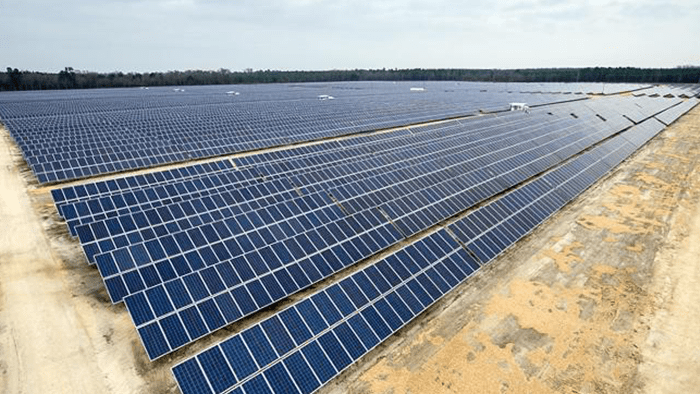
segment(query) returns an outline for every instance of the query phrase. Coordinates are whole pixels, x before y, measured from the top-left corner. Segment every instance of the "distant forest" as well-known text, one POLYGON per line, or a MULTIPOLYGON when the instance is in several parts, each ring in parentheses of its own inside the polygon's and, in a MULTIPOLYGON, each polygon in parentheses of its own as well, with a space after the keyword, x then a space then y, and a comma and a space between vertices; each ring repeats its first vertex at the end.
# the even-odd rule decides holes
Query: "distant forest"
POLYGON ((124 87, 267 83, 358 81, 478 81, 505 82, 580 82, 663 83, 700 83, 700 66, 683 66, 683 67, 659 69, 622 67, 515 69, 399 69, 304 71, 247 70, 243 71, 232 71, 225 69, 214 71, 191 70, 144 73, 125 73, 121 72, 101 73, 76 70, 69 66, 56 73, 25 71, 9 67, 4 72, 0 72, 0 91, 99 88, 124 87))

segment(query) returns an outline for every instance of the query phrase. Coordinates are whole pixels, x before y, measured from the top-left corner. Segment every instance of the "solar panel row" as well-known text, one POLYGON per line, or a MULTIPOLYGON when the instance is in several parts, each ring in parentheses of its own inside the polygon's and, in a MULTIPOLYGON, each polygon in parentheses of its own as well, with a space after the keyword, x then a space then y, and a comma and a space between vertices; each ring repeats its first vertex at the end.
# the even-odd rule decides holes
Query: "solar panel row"
POLYGON ((482 263, 487 263, 592 184, 662 129, 663 125, 653 119, 610 139, 542 176, 449 225, 449 230, 467 247, 466 251, 443 229, 424 238, 324 289, 174 367, 173 372, 183 393, 219 393, 231 390, 242 393, 310 393, 327 382, 411 320, 472 274, 481 265, 471 256, 477 256, 482 263))
MULTIPOLYGON (((664 108, 674 104, 678 101, 643 98, 634 100, 617 97, 612 97, 601 100, 589 100, 585 101, 545 107, 550 111, 560 116, 568 116, 577 112, 582 116, 594 116, 602 113, 606 122, 620 128, 629 126, 629 120, 620 114, 627 113, 632 114, 637 111, 645 111, 643 116, 648 117, 658 112, 659 108, 664 108)), ((311 155, 318 160, 320 152, 330 154, 328 144, 307 147, 290 149, 266 153, 234 159, 239 167, 258 164, 258 168, 267 169, 269 165, 287 166, 288 161, 299 156, 311 155)), ((508 117, 484 117, 476 119, 472 118, 464 120, 472 125, 482 122, 485 127, 499 125, 505 127, 509 123, 513 124, 519 122, 528 117, 525 113, 510 113, 508 117)), ((454 127, 458 127, 462 124, 458 119, 448 122, 423 126, 411 127, 410 131, 416 133, 422 130, 431 131, 441 130, 446 134, 454 127)), ((392 133, 380 135, 387 139, 399 137, 392 133)), ((349 149, 353 147, 342 145, 344 141, 338 141, 337 146, 349 149)), ((372 151, 364 152, 371 155, 372 151)), ((349 152, 347 156, 353 156, 349 152)), ((358 140, 364 137, 357 137, 358 140)))
POLYGON ((688 98, 697 97, 700 93, 700 86, 697 84, 683 84, 681 85, 676 84, 672 85, 664 85, 651 87, 635 91, 632 95, 639 96, 644 96, 657 97, 661 96, 666 97, 673 97, 688 98))
POLYGON ((549 111, 555 114, 568 114, 573 117, 591 112, 607 122, 611 122, 614 124, 623 124, 627 125, 631 121, 636 123, 640 123, 649 118, 656 115, 669 108, 682 102, 680 99, 667 99, 643 97, 635 97, 615 96, 594 100, 589 100, 578 103, 572 103, 546 107, 546 111, 549 111))
MULTIPOLYGON (((90 223, 118 215, 136 211, 135 205, 142 205, 137 209, 155 208, 176 201, 178 188, 189 187, 186 193, 201 193, 201 189, 206 189, 212 186, 201 182, 202 176, 206 174, 215 177, 234 167, 229 160, 203 164, 151 174, 140 175, 52 190, 59 214, 65 219, 72 236, 77 236, 76 227, 82 224, 90 223)), ((247 171, 235 172, 239 183, 254 176, 247 171)))
POLYGON ((700 101, 700 99, 692 98, 687 100, 656 116, 657 119, 662 122, 666 125, 669 125, 679 118, 681 116, 694 108, 700 101))
POLYGON ((101 181, 54 189, 51 192, 59 214, 64 218, 63 206, 78 201, 83 201, 87 199, 104 196, 140 188, 151 185, 159 185, 167 183, 173 180, 184 179, 188 179, 203 174, 212 173, 234 167, 229 160, 222 160, 209 163, 204 163, 151 173, 122 177, 101 181))

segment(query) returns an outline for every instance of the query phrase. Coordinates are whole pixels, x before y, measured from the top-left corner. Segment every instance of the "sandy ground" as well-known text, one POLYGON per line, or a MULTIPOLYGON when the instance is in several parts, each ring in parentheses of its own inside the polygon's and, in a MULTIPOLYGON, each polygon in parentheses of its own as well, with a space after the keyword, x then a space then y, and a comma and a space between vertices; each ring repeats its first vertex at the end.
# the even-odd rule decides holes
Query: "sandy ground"
POLYGON ((320 392, 329 393, 679 393, 700 392, 700 263, 700 167, 697 160, 700 149, 700 108, 696 108, 575 202, 459 288, 456 294, 449 296, 378 349, 320 392))
MULTIPOLYGON (((696 160, 700 149, 700 108, 696 108, 608 177, 450 295, 331 383, 321 393, 540 393, 697 392, 700 385, 700 314, 695 306, 700 302, 700 244, 691 240, 700 239, 700 168, 696 160)), ((111 306, 97 271, 87 265, 76 241, 70 239, 57 216, 47 188, 37 188, 18 151, 5 130, 0 130, 0 383, 0 393, 178 393, 169 369, 175 362, 227 336, 247 322, 242 322, 153 363, 149 363, 123 305, 111 306)))
POLYGON ((50 195, 45 191, 39 193, 31 186, 27 186, 28 170, 6 131, 0 130, 0 222, 3 226, 0 230, 0 393, 127 393, 163 391, 160 387, 173 385, 167 366, 149 363, 130 320, 123 306, 112 306, 107 297, 98 274, 94 268, 88 267, 74 240, 69 239, 63 223, 55 223, 57 219, 50 195))

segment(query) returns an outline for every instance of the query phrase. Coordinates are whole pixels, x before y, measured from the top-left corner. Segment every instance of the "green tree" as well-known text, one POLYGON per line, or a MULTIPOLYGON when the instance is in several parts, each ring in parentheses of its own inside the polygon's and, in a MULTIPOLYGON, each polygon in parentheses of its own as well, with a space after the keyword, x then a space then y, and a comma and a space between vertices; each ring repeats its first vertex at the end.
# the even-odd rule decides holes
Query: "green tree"
POLYGON ((7 73, 9 77, 11 86, 13 90, 19 90, 22 85, 22 72, 20 71, 16 68, 12 69, 11 67, 7 67, 7 73))
POLYGON ((76 85, 76 75, 73 67, 66 67, 58 73, 58 81, 62 88, 67 89, 72 89, 80 87, 76 85))

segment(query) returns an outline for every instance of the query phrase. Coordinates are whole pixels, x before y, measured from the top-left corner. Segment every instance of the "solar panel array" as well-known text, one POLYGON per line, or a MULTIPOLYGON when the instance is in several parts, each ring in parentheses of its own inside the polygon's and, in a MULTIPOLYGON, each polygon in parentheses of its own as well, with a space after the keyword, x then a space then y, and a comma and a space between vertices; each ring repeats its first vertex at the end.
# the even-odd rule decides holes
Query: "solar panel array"
MULTIPOLYGON (((664 128, 697 104, 697 99, 610 96, 589 101, 574 93, 585 85, 550 84, 518 86, 523 93, 512 93, 515 84, 466 84, 450 83, 425 84, 426 92, 411 92, 408 84, 303 84, 268 87, 235 86, 240 95, 226 95, 232 87, 196 87, 176 92, 167 89, 60 92, 51 97, 27 94, 9 104, 6 96, 0 96, 0 114, 10 116, 11 131, 25 153, 42 182, 59 179, 44 178, 46 162, 63 153, 71 157, 94 157, 94 149, 83 144, 94 137, 102 145, 136 152, 133 143, 168 147, 162 163, 349 134, 354 136, 281 149, 55 189, 51 191, 59 213, 66 221, 70 234, 77 237, 89 263, 96 266, 113 303, 124 302, 149 358, 154 360, 324 280, 337 278, 348 268, 360 264, 358 271, 321 289, 288 308, 174 367, 173 372, 183 392, 308 393, 323 385, 533 229, 664 128), (480 110, 502 111, 511 100, 536 104, 530 112, 502 112, 406 127, 382 133, 363 133, 376 129, 459 116, 480 110), (375 255, 428 230, 428 234, 375 262, 375 255), (334 95, 335 99, 318 100, 320 93, 334 95), (462 218, 447 226, 442 224, 462 214, 462 218), (30 146, 42 155, 27 156, 30 146)), ((606 92, 640 89, 643 85, 606 86, 606 92)), ((105 162, 124 163, 121 156, 101 155, 105 162)), ((136 161, 136 168, 154 164, 136 161)))
POLYGON ((290 307, 189 359, 173 368, 173 372, 183 392, 288 393, 310 393, 327 382, 411 320, 483 265, 490 261, 587 188, 663 129, 665 125, 648 116, 638 124, 571 159, 450 225, 449 233, 442 229, 361 270, 338 282, 321 290, 290 307))
POLYGON ((150 358, 155 359, 326 278, 542 172, 633 124, 632 119, 646 119, 681 101, 644 98, 631 99, 611 98, 603 100, 566 104, 528 114, 517 112, 459 120, 238 158, 221 161, 54 190, 53 194, 60 214, 64 216, 72 233, 77 234, 89 262, 96 263, 113 303, 124 300, 150 358))
POLYGON ((348 367, 465 280, 483 265, 489 262, 586 189, 665 127, 653 118, 606 141, 447 226, 417 241, 342 280, 315 293, 278 313, 175 366, 172 371, 184 393, 221 393, 229 391, 236 393, 311 393, 348 367))
POLYGON ((571 100, 580 98, 551 94, 532 94, 474 90, 483 85, 450 82, 423 84, 427 90, 411 93, 409 83, 375 83, 189 87, 183 90, 166 88, 4 93, 0 96, 0 117, 21 149, 25 159, 40 183, 54 182, 264 148, 478 113, 482 111, 507 110, 509 102, 524 101, 533 105, 571 100), (319 96, 330 93, 334 100, 319 100, 319 96), (238 95, 226 94, 232 89, 238 90, 238 95))

